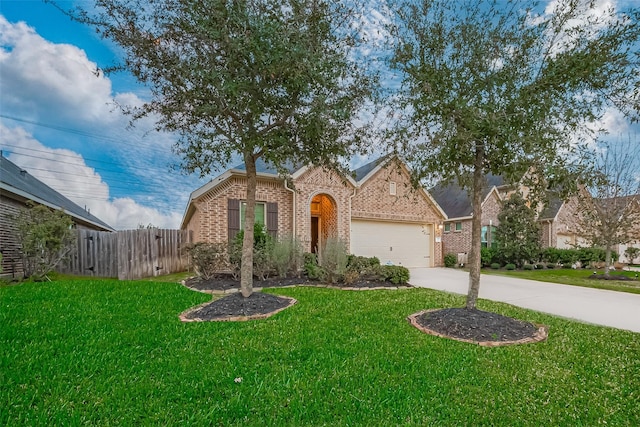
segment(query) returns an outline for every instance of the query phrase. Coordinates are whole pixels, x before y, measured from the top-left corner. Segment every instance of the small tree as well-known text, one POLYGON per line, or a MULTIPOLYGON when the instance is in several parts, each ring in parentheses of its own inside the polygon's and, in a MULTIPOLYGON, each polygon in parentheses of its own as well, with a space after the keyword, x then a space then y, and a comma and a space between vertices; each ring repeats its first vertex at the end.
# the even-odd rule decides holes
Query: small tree
POLYGON ((502 209, 498 216, 500 223, 495 232, 495 237, 497 244, 497 253, 505 263, 512 263, 522 267, 524 262, 536 261, 540 253, 540 227, 536 220, 536 214, 535 210, 528 206, 526 202, 520 193, 516 193, 502 203, 502 209))
POLYGON ((630 138, 625 141, 609 142, 600 144, 597 149, 596 160, 596 178, 588 187, 588 194, 580 199, 581 206, 580 225, 582 237, 591 244, 602 248, 606 250, 605 269, 605 275, 608 275, 612 265, 612 252, 615 245, 629 243, 635 240, 634 232, 640 229, 640 147, 636 141, 630 138))
POLYGON ((246 210, 242 251, 241 291, 244 298, 252 294, 253 232, 257 174, 256 163, 260 158, 286 175, 286 163, 314 164, 341 169, 341 160, 349 156, 362 140, 362 121, 353 120, 368 100, 375 87, 375 80, 365 71, 353 49, 363 41, 357 30, 360 14, 354 3, 317 0, 96 0, 94 9, 66 11, 72 18, 95 27, 100 35, 113 41, 122 48, 124 62, 120 68, 128 70, 141 82, 151 88, 152 99, 141 107, 125 108, 135 119, 147 116, 157 118, 157 130, 172 132, 181 136, 174 150, 182 157, 181 168, 188 173, 198 172, 203 177, 240 158, 244 161, 247 175, 246 210))
POLYGON ((401 91, 394 95, 398 140, 409 159, 416 184, 427 178, 456 182, 469 191, 473 209, 471 249, 469 255, 469 283, 466 308, 475 308, 480 286, 482 196, 487 187, 485 176, 490 173, 503 176, 511 183, 518 182, 530 171, 531 188, 555 187, 559 182, 576 183, 567 178, 568 165, 580 154, 586 137, 592 137, 591 125, 613 108, 634 119, 638 119, 640 99, 637 50, 640 39, 640 12, 634 8, 621 12, 612 7, 599 11, 597 2, 576 0, 552 2, 546 10, 536 1, 501 2, 493 0, 406 0, 393 8, 397 12, 392 31, 396 41, 390 64, 403 77, 401 91))
POLYGON ((640 248, 629 246, 631 247, 627 247, 625 251, 625 255, 628 259, 628 263, 632 265, 634 262, 635 258, 639 256, 640 254, 640 248))
POLYGON ((17 229, 18 239, 21 246, 20 251, 22 258, 25 277, 31 277, 37 280, 44 278, 66 257, 72 248, 72 244, 75 234, 72 228, 73 224, 71 217, 60 210, 52 210, 42 205, 35 205, 31 203, 27 209, 23 209, 13 218, 17 229))

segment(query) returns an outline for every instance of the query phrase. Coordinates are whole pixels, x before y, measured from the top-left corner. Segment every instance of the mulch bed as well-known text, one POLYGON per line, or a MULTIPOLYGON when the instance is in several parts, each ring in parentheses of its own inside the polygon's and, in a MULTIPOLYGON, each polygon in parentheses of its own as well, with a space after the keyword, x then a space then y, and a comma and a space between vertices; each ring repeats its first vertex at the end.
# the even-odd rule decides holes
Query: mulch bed
POLYGON ((247 298, 243 297, 241 293, 234 293, 215 301, 203 304, 187 311, 180 315, 181 320, 185 322, 196 321, 238 321, 258 319, 263 319, 271 316, 289 307, 297 302, 294 298, 273 295, 260 292, 254 292, 247 298))
POLYGON ((447 308, 443 309, 427 310, 412 315, 408 317, 409 322, 421 331, 433 335, 486 346, 498 346, 538 342, 546 339, 548 332, 547 328, 541 325, 537 325, 497 314, 476 309, 456 308, 447 308))
MULTIPOLYGON (((184 285, 196 291, 218 294, 229 294, 224 297, 188 310, 179 316, 183 322, 206 321, 239 321, 268 318, 298 302, 292 298, 260 292, 260 288, 267 288, 291 286, 328 286, 322 282, 304 277, 272 278, 265 280, 253 280, 254 291, 250 297, 244 298, 239 291, 240 282, 229 275, 221 275, 217 278, 206 280, 195 278, 186 281, 184 285)), ((433 335, 486 346, 498 346, 536 342, 546 339, 548 331, 546 327, 492 313, 479 310, 470 310, 463 308, 447 308, 421 311, 408 317, 409 322, 423 332, 433 335)), ((357 282, 348 284, 338 283, 331 286, 338 288, 354 290, 381 289, 399 289, 395 284, 361 277, 357 282)))
POLYGON ((600 280, 605 280, 626 281, 637 281, 638 279, 624 275, 620 274, 611 274, 607 276, 608 275, 602 274, 593 274, 588 277, 589 279, 600 280))

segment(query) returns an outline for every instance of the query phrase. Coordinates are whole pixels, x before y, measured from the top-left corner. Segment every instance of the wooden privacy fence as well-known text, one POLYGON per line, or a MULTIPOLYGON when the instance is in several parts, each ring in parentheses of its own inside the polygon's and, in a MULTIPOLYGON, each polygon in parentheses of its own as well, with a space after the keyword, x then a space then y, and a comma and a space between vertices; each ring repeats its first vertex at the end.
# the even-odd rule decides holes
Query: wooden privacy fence
POLYGON ((115 233, 80 229, 76 233, 75 245, 69 255, 68 260, 57 269, 62 273, 81 275, 92 275, 98 277, 117 277, 121 280, 130 280, 167 274, 188 270, 188 258, 182 248, 191 241, 189 232, 181 230, 157 229, 143 229, 119 231, 115 233))

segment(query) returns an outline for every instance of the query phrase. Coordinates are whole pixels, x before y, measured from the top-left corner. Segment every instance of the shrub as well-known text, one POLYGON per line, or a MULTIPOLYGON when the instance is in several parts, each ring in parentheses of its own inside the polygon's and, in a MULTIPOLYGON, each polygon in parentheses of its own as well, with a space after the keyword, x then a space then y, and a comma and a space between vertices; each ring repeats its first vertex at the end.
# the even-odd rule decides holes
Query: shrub
POLYGON ((551 263, 549 263, 545 266, 549 269, 555 269, 556 265, 557 264, 551 263))
POLYGON ((481 248, 481 260, 482 266, 486 267, 497 261, 496 257, 497 253, 496 249, 490 248, 481 248))
POLYGON ((71 217, 61 210, 52 210, 43 205, 35 205, 30 201, 27 209, 21 209, 19 213, 11 218, 15 221, 17 238, 20 243, 20 251, 22 258, 25 277, 30 277, 36 280, 42 280, 49 273, 54 270, 61 261, 66 258, 72 249, 76 234, 72 228, 73 224, 71 217))
POLYGON ((496 269, 496 270, 501 268, 501 265, 498 263, 492 263, 491 266, 492 269, 496 269))
POLYGON ((524 264, 523 267, 524 270, 526 270, 530 271, 535 269, 535 266, 532 264, 524 264))
POLYGON ((409 270, 405 267, 401 266, 387 265, 383 265, 380 270, 385 281, 389 281, 394 284, 405 284, 409 281, 410 277, 409 270))
POLYGON ((536 265, 536 269, 543 269, 545 268, 545 264, 541 263, 537 263, 536 265))
POLYGON ((293 237, 284 237, 274 242, 271 246, 269 254, 269 260, 268 264, 272 265, 279 277, 283 278, 287 276, 288 273, 298 274, 302 266, 302 246, 299 240, 293 237))
POLYGON ((376 267, 380 265, 380 260, 376 257, 368 257, 352 255, 348 255, 347 260, 347 269, 351 271, 355 271, 361 274, 371 274, 375 272, 376 267))
POLYGON ((445 267, 450 268, 456 267, 455 266, 457 262, 457 257, 454 253, 449 253, 444 256, 444 261, 445 267))
POLYGON ((199 242, 188 246, 186 250, 190 260, 190 264, 195 273, 206 280, 214 277, 219 273, 229 268, 228 257, 228 244, 216 244, 203 242, 199 242))
POLYGON ((324 269, 318 265, 317 258, 316 254, 310 253, 304 253, 304 271, 308 278, 314 280, 322 280, 325 275, 324 269))
POLYGON ((508 270, 515 270, 516 267, 515 264, 511 263, 509 263, 505 265, 505 269, 508 270))
POLYGON ((347 264, 347 250, 345 242, 337 238, 329 238, 320 253, 319 264, 325 271, 325 279, 331 284, 343 279, 347 264))
MULTIPOLYGON (((253 260, 253 274, 264 280, 273 269, 271 263, 270 252, 273 246, 273 238, 266 232, 265 228, 262 224, 256 223, 254 227, 253 260)), ((229 261, 232 268, 232 272, 235 278, 237 278, 241 269, 242 253, 242 247, 244 235, 244 230, 241 230, 235 237, 229 247, 229 261)))
POLYGON ((640 254, 640 248, 630 246, 626 248, 625 253, 626 256, 629 264, 633 266, 635 258, 639 256, 640 254))

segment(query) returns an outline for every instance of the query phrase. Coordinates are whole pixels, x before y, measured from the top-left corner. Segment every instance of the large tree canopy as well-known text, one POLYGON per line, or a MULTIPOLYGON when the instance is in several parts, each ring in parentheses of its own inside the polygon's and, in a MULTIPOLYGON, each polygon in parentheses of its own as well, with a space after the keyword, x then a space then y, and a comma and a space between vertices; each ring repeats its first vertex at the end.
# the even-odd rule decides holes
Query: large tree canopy
POLYGON ((235 154, 245 161, 248 182, 241 279, 242 295, 249 296, 252 291, 252 251, 257 159, 262 158, 283 172, 285 163, 308 163, 339 167, 341 159, 359 147, 362 133, 353 120, 371 94, 374 82, 354 58, 353 49, 360 41, 353 23, 357 13, 352 3, 348 6, 340 2, 312 0, 97 0, 95 11, 75 10, 69 13, 81 21, 95 26, 102 36, 116 42, 125 52, 122 66, 151 89, 152 99, 142 106, 129 109, 134 118, 152 115, 158 118, 157 129, 176 133, 181 137, 175 148, 182 160, 181 165, 185 171, 208 175, 211 170, 226 166, 235 154))
POLYGON ((589 125, 598 120, 609 108, 615 108, 637 120, 640 108, 640 90, 638 46, 640 31, 638 10, 630 10, 623 13, 612 9, 597 10, 595 2, 576 0, 555 2, 553 10, 543 10, 533 1, 425 0, 417 2, 402 2, 397 8, 397 26, 393 29, 396 42, 390 64, 402 77, 402 91, 394 98, 400 117, 398 128, 418 180, 434 174, 444 180, 455 180, 470 192, 473 206, 472 247, 469 260, 470 276, 467 308, 475 308, 480 282, 481 200, 485 174, 504 175, 510 182, 518 182, 525 176, 531 178, 529 184, 559 185, 566 174, 567 164, 580 149, 590 132, 589 125))

